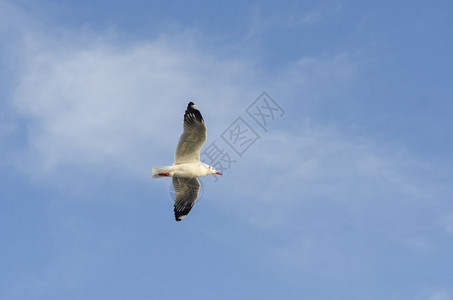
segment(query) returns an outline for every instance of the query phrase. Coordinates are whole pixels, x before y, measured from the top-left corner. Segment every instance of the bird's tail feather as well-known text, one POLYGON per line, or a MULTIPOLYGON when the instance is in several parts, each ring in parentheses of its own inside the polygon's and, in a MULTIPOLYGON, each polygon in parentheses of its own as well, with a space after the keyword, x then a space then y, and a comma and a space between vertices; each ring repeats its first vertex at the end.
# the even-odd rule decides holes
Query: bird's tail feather
POLYGON ((152 168, 152 176, 153 180, 155 178, 165 177, 167 176, 162 176, 158 174, 165 173, 170 173, 171 171, 171 166, 157 166, 152 168))

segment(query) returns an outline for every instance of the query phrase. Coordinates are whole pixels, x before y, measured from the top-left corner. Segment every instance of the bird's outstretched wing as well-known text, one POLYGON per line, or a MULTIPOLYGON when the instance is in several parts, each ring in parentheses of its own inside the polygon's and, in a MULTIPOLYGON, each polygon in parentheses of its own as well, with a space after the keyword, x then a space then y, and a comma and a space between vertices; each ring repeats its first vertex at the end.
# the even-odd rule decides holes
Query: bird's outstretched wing
POLYGON ((207 137, 206 132, 206 126, 203 119, 201 114, 198 109, 193 102, 189 102, 186 110, 184 116, 184 130, 181 136, 175 152, 175 158, 174 165, 185 163, 200 162, 200 150, 207 137))
POLYGON ((200 182, 196 177, 188 178, 177 177, 173 177, 173 184, 176 195, 174 205, 174 212, 176 221, 180 221, 189 213, 196 201, 199 193, 200 187, 200 182))

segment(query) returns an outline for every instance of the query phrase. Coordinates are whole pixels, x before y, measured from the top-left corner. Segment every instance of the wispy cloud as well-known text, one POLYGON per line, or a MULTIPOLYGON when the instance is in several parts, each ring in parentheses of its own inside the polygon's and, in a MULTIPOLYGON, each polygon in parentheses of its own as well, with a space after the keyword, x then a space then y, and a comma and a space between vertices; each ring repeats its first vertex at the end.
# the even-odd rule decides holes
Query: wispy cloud
POLYGON ((367 277, 373 264, 380 261, 386 265, 386 255, 392 255, 390 249, 412 255, 429 256, 444 250, 445 244, 436 238, 443 235, 437 223, 442 213, 441 207, 448 207, 448 191, 438 188, 436 181, 426 176, 434 171, 431 164, 419 160, 409 152, 395 145, 379 144, 368 138, 353 138, 334 128, 307 127, 296 131, 269 131, 256 148, 251 148, 239 165, 232 168, 230 176, 223 178, 217 189, 227 196, 217 200, 213 209, 230 212, 230 217, 251 225, 272 240, 277 239, 281 242, 262 245, 261 238, 251 239, 250 246, 253 250, 258 243, 264 250, 260 254, 271 266, 282 266, 299 275, 307 270, 313 275, 340 282, 343 276, 335 270, 342 270, 342 275, 367 277))
POLYGON ((354 72, 353 63, 342 55, 331 58, 303 58, 281 74, 268 74, 244 57, 224 58, 200 46, 207 41, 189 32, 167 35, 152 40, 132 41, 127 45, 122 45, 118 34, 111 32, 104 35, 90 32, 65 32, 57 37, 27 28, 20 43, 21 62, 14 75, 17 81, 11 101, 17 112, 26 119, 29 144, 28 159, 18 158, 29 169, 50 171, 63 164, 89 164, 116 161, 128 169, 146 175, 150 166, 166 157, 165 152, 172 151, 182 126, 173 120, 180 120, 181 110, 187 101, 200 99, 204 113, 209 121, 210 132, 218 132, 245 101, 250 101, 266 88, 289 91, 297 87, 299 92, 315 91, 323 84, 351 77, 354 72))
MULTIPOLYGON (((128 168, 139 170, 145 165, 149 166, 162 151, 173 148, 181 129, 181 124, 173 120, 180 120, 181 110, 188 100, 211 102, 211 109, 226 113, 233 109, 230 105, 248 93, 249 88, 253 90, 247 79, 252 77, 246 63, 216 59, 187 43, 183 38, 169 39, 164 38, 124 47, 101 41, 89 41, 79 45, 70 42, 55 46, 52 40, 45 45, 29 39, 25 45, 27 49, 24 66, 18 75, 19 81, 13 100, 14 106, 29 122, 30 149, 44 169, 51 169, 59 164, 68 162, 83 163, 113 159, 120 161, 128 168)), ((209 111, 209 105, 205 104, 205 108, 209 111)))

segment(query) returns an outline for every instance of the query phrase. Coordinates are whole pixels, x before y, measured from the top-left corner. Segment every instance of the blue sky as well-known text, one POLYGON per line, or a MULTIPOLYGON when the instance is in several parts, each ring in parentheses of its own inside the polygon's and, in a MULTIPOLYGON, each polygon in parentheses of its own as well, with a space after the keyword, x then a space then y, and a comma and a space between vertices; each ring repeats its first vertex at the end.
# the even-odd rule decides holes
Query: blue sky
POLYGON ((0 294, 2 299, 257 299, 391 299, 442 300, 453 299, 453 253, 452 102, 453 5, 448 1, 427 2, 417 1, 292 1, 275 3, 268 1, 213 2, 143 1, 0 1, 0 182, 0 294), (190 99, 200 108, 208 127, 207 145, 214 141, 236 160, 217 183, 211 177, 203 178, 204 195, 184 221, 175 223, 167 179, 151 180, 151 166, 172 164, 174 150, 182 128, 182 115, 190 99), (237 117, 243 117, 261 137, 239 158, 220 136, 237 117), (266 132, 249 118, 245 110, 265 90, 286 112, 271 122, 266 132))

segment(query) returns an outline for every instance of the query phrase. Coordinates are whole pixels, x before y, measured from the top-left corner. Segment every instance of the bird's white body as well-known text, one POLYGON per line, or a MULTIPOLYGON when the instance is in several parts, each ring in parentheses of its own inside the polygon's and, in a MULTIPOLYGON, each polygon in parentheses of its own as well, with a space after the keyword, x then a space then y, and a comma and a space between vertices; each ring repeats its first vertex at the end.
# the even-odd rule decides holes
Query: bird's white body
POLYGON ((204 163, 200 162, 196 162, 194 163, 186 163, 169 166, 161 166, 153 168, 153 175, 152 173, 153 178, 166 177, 168 176, 173 177, 180 177, 184 178, 199 177, 206 176, 211 174, 215 174, 216 172, 212 167, 204 163), (158 174, 165 174, 169 174, 163 176, 158 174))

